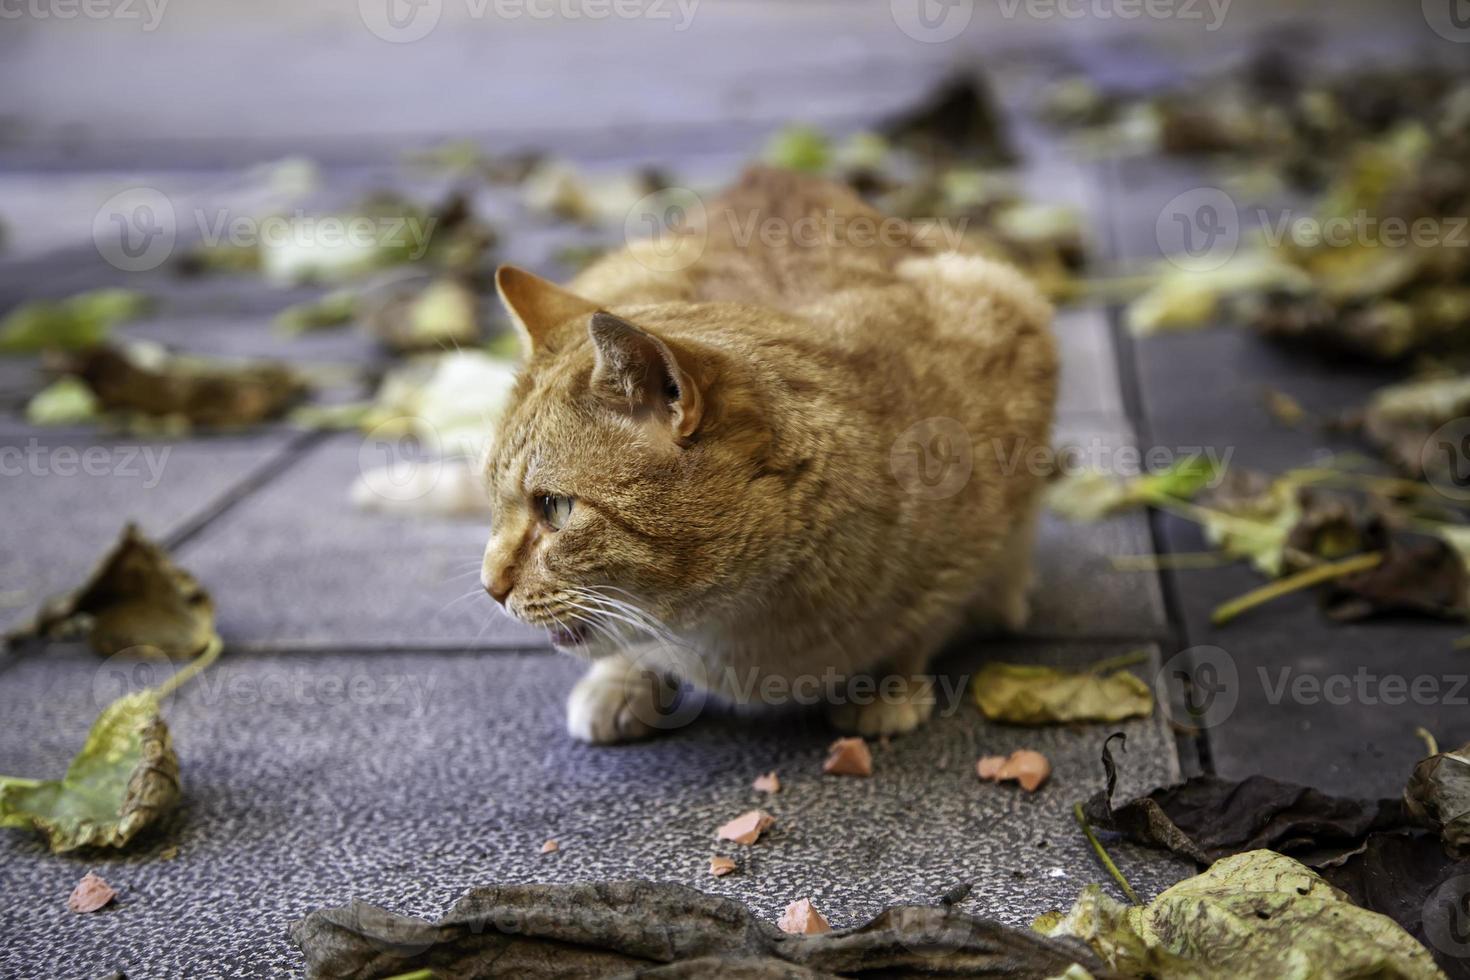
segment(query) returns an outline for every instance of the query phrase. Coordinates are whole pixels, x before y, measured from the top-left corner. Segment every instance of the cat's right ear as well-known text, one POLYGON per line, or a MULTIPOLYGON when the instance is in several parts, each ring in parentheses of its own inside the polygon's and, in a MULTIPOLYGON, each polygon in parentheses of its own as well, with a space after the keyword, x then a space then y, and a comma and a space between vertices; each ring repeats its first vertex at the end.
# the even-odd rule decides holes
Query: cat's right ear
POLYGON ((497 291, 520 336, 524 355, 528 360, 533 352, 555 349, 570 340, 579 339, 587 317, 598 310, 597 305, 542 278, 513 266, 501 265, 496 272, 497 291))

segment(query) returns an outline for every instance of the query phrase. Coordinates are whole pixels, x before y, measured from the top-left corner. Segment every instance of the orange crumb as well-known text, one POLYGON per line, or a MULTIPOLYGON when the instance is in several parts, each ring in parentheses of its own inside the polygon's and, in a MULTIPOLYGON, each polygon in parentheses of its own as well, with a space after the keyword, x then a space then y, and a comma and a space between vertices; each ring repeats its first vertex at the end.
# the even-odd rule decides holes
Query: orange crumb
POLYGON ((762 833, 774 825, 775 821, 771 815, 762 810, 752 810, 733 819, 719 828, 717 834, 719 838, 747 845, 753 844, 758 840, 762 833))
POLYGON ((1015 780, 1028 792, 1035 792, 1050 777, 1051 767, 1046 757, 1039 752, 1022 749, 1014 752, 1008 757, 992 756, 982 757, 977 763, 977 773, 980 778, 1000 781, 1015 780))
POLYGON ((793 902, 788 906, 778 920, 777 927, 788 934, 810 935, 830 932, 830 925, 808 899, 804 898, 793 902))
POLYGON ((829 748, 829 754, 823 766, 823 772, 830 774, 866 777, 872 774, 872 757, 866 742, 859 737, 837 739, 829 748))
POLYGON ((721 856, 714 856, 710 858, 709 873, 713 876, 720 877, 729 874, 737 869, 737 865, 735 861, 727 857, 721 856))
POLYGON ((557 840, 553 839, 547 839, 540 848, 541 853, 546 854, 552 853, 559 850, 559 844, 557 840))
POLYGON ((759 792, 775 794, 779 792, 781 788, 780 782, 776 772, 773 771, 757 777, 752 784, 754 790, 759 792))
POLYGON ((68 908, 75 913, 87 913, 97 911, 112 901, 116 896, 115 890, 109 886, 104 879, 92 872, 88 872, 75 887, 68 899, 68 908))

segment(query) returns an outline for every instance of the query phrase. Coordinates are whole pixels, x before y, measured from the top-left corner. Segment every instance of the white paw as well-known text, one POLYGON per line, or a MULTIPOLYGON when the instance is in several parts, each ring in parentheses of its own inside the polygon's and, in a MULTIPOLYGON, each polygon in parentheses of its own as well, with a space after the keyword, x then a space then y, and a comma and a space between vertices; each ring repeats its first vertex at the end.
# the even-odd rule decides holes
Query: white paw
POLYGON ((933 684, 927 677, 917 684, 905 680, 902 696, 895 698, 880 695, 870 702, 861 704, 847 703, 831 705, 827 711, 829 722, 840 731, 871 737, 902 735, 916 730, 931 717, 934 706, 933 684))
POLYGON ((605 661, 597 661, 572 689, 567 702, 567 730, 574 739, 594 744, 611 744, 644 738, 656 732, 654 723, 660 717, 651 676, 631 669, 625 662, 604 666, 605 661))

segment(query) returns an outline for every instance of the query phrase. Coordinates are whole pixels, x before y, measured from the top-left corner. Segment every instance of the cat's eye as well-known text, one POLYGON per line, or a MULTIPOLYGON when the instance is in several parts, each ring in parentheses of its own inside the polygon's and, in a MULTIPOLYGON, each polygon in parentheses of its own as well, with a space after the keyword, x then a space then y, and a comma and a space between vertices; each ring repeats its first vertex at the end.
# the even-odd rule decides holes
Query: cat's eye
POLYGON ((555 530, 561 530, 570 519, 574 504, 573 499, 566 496, 544 495, 539 498, 539 502, 543 518, 548 526, 555 530))

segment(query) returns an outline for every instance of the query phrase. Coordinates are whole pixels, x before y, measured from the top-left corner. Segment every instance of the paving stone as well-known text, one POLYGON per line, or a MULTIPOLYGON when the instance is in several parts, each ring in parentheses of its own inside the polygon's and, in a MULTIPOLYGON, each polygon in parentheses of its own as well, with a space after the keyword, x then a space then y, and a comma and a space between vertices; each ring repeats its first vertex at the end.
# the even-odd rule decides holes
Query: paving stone
MULTIPOLYGON (((1178 778, 1171 738, 1160 718, 1117 725, 1022 729, 987 724, 963 697, 918 734, 874 747, 875 775, 865 780, 820 773, 831 733, 807 711, 756 720, 711 707, 688 725, 649 742, 612 748, 579 746, 564 735, 562 699, 581 667, 556 655, 406 653, 251 656, 229 654, 166 707, 181 761, 186 799, 181 811, 132 855, 50 856, 28 832, 0 834, 0 933, 0 974, 26 973, 42 962, 57 976, 282 976, 300 970, 300 956, 285 937, 289 924, 310 910, 362 898, 402 912, 437 918, 467 888, 492 883, 643 878, 674 881, 741 900, 770 921, 795 897, 810 896, 838 928, 857 924, 893 902, 931 902, 960 881, 976 886, 960 908, 1021 927, 1039 912, 1068 903, 1086 882, 1109 882, 1071 819, 1071 805, 1101 787, 1100 743, 1115 728, 1129 733, 1124 791, 1140 791, 1178 778), (978 755, 1036 747, 1053 761, 1053 780, 1035 795, 978 782, 972 769, 978 755), (64 909, 67 892, 87 869, 97 870, 121 892, 115 908, 81 917, 64 909), (716 844, 715 827, 757 805, 773 813, 777 825, 754 847, 716 844), (773 768, 781 775, 782 793, 765 798, 749 789, 752 778, 773 768), (715 852, 734 856, 741 870, 721 880, 707 875, 707 860, 715 852), (538 853, 548 837, 561 842, 556 854, 538 853)), ((13 668, 0 692, 9 734, 0 745, 0 772, 47 773, 65 766, 97 708, 122 688, 88 654, 59 651, 13 668)), ((1038 644, 959 649, 945 661, 946 675, 956 684, 984 657, 1076 665, 1119 653, 1124 647, 1038 644)), ((1142 894, 1150 895, 1192 871, 1184 863, 1158 852, 1117 844, 1111 852, 1142 894)))
POLYGON ((165 442, 0 427, 0 482, 5 487, 6 518, 0 525, 0 629, 8 629, 26 620, 44 597, 76 586, 117 537, 128 520, 136 520, 147 534, 164 539, 212 510, 226 494, 281 458, 298 436, 288 433, 165 442))
POLYGON ((349 490, 364 468, 388 462, 363 436, 344 434, 328 439, 278 478, 215 522, 181 551, 179 560, 218 590, 220 630, 228 642, 254 648, 487 648, 545 646, 545 635, 511 620, 481 592, 478 579, 488 520, 393 516, 357 509, 349 500, 349 490))
POLYGON ((1119 416, 1124 410, 1118 372, 1118 363, 1106 310, 1100 307, 1090 306, 1059 310, 1053 323, 1061 364, 1061 375, 1057 413, 1063 415, 1097 414, 1119 416))
MULTIPOLYGON (((1205 716, 1213 722, 1206 732, 1214 771, 1237 779, 1256 772, 1316 786, 1326 791, 1367 797, 1397 796, 1424 747, 1414 729, 1425 726, 1447 747, 1470 742, 1470 665, 1452 643, 1466 632, 1465 624, 1391 618, 1357 624, 1334 624, 1323 615, 1311 590, 1264 605, 1219 628, 1209 625, 1213 608, 1264 583, 1264 577, 1245 565, 1214 569, 1171 572, 1168 577, 1189 644, 1225 651, 1189 655, 1178 666, 1193 673, 1203 700, 1213 687, 1221 706, 1205 716)), ((1198 551, 1207 547, 1195 525, 1171 517, 1162 521, 1167 551, 1198 551)))

